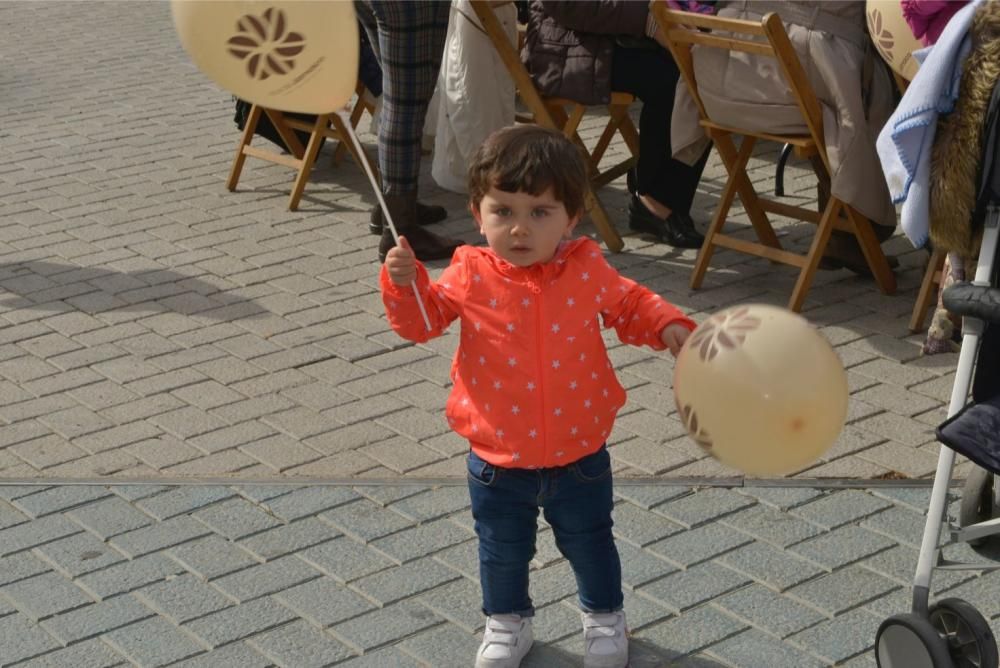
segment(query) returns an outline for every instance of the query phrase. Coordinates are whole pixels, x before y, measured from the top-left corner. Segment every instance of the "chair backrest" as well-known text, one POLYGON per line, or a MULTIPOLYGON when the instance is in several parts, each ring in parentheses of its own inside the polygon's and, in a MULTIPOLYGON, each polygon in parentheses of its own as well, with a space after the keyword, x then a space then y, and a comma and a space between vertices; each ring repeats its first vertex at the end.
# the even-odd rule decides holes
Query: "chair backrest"
POLYGON ((823 137, 823 125, 821 108, 779 15, 769 12, 758 22, 672 10, 661 0, 652 0, 651 8, 703 120, 711 121, 699 94, 694 67, 692 50, 694 46, 740 52, 775 58, 824 163, 829 168, 823 137))

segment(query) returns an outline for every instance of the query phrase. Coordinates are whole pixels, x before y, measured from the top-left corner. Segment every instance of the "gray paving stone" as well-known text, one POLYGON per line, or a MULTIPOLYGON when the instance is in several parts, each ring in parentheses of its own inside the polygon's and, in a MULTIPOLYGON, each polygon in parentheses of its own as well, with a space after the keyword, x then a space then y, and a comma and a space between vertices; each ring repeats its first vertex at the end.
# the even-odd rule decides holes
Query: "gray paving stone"
POLYGON ((863 604, 895 589, 898 585, 885 577, 856 566, 850 566, 846 568, 799 585, 789 590, 790 594, 832 615, 836 615, 863 604))
POLYGON ((368 500, 360 500, 355 502, 342 505, 323 513, 319 517, 355 539, 364 542, 368 542, 411 526, 413 522, 392 510, 387 508, 383 508, 368 500))
POLYGON ((429 558, 424 558, 403 565, 360 578, 351 584, 358 591, 384 606, 427 590, 460 577, 457 572, 429 558))
POLYGON ((891 506, 889 502, 860 490, 850 489, 839 491, 826 495, 822 498, 797 508, 791 511, 796 515, 825 528, 832 529, 874 514, 891 506))
POLYGON ((635 588, 677 570, 675 566, 662 558, 647 550, 638 548, 627 542, 618 541, 616 545, 622 565, 622 573, 623 585, 628 588, 635 588))
POLYGON ((0 637, 5 638, 2 650, 2 659, 5 664, 26 660, 58 648, 59 644, 52 636, 20 614, 14 614, 0 618, 0 637))
POLYGON ((192 516, 216 533, 232 540, 236 540, 250 535, 257 534, 281 525, 282 523, 264 510, 251 502, 241 498, 235 498, 226 500, 195 512, 192 516))
POLYGON ((79 588, 59 575, 49 572, 18 581, 4 586, 0 590, 6 598, 10 600, 19 611, 34 621, 40 620, 62 612, 87 605, 94 602, 93 598, 87 595, 79 588))
POLYGON ((753 542, 753 537, 720 524, 707 524, 666 538, 646 547, 649 551, 685 568, 711 559, 728 551, 753 542))
POLYGON ((425 664, 419 663, 412 657, 404 653, 396 647, 387 647, 387 648, 363 655, 347 661, 340 665, 351 668, 381 668, 385 666, 392 666, 396 668, 424 668, 425 664))
POLYGON ((894 506, 865 519, 860 525, 863 528, 881 533, 904 544, 919 548, 926 518, 917 513, 894 506))
POLYGON ((332 539, 342 535, 337 529, 312 517, 308 517, 304 519, 270 529, 239 541, 241 546, 261 559, 268 560, 281 556, 293 553, 303 549, 332 539))
POLYGON ((790 640, 800 647, 833 663, 843 661, 873 646, 877 629, 882 620, 863 610, 859 609, 850 611, 833 619, 822 622, 791 637, 790 640))
POLYGON ((658 506, 653 511, 687 527, 694 527, 749 506, 753 505, 755 501, 735 491, 721 488, 708 488, 658 506))
POLYGON ((820 667, 826 665, 818 659, 787 645, 776 645, 771 637, 757 629, 750 629, 711 646, 711 653, 735 665, 758 666, 767 666, 771 668, 799 668, 820 667))
POLYGON ((104 635, 104 639, 115 649, 132 661, 140 665, 163 665, 197 655, 206 650, 189 635, 161 617, 154 617, 110 632, 104 635))
POLYGON ((197 486, 181 486, 171 488, 165 492, 136 501, 136 506, 160 521, 190 512, 234 496, 235 492, 223 487, 213 486, 209 487, 197 486))
POLYGON ((659 484, 655 485, 641 484, 624 484, 619 480, 616 485, 615 491, 616 495, 643 509, 648 510, 664 502, 687 494, 690 490, 685 486, 674 486, 659 484))
POLYGON ((416 600, 459 627, 470 633, 482 630, 485 617, 477 613, 482 607, 482 595, 479 583, 466 578, 459 578, 432 589, 419 595, 416 600))
POLYGON ((713 563, 695 565, 687 570, 672 573, 661 579, 636 589, 637 592, 676 612, 684 611, 708 600, 748 584, 751 580, 743 574, 713 563))
POLYGON ((626 540, 641 547, 682 531, 683 527, 671 521, 644 510, 627 502, 616 503, 612 516, 614 521, 614 533, 618 538, 626 540))
POLYGON ((304 668, 327 666, 355 655, 347 646, 300 620, 252 637, 247 642, 262 654, 270 658, 279 665, 300 666, 304 668))
POLYGON ((71 510, 66 514, 87 530, 102 540, 106 540, 113 536, 150 525, 153 521, 150 517, 119 497, 110 497, 71 510))
POLYGON ((397 561, 405 562, 420 558, 472 538, 474 534, 446 519, 434 521, 414 527, 405 529, 389 536, 372 541, 370 545, 397 561))
POLYGON ((322 574, 296 556, 287 556, 262 564, 256 565, 244 570, 219 578, 213 582, 215 586, 237 601, 244 602, 275 593, 292 586, 319 578, 322 574))
POLYGON ((262 501, 269 512, 286 521, 293 521, 349 502, 360 498, 350 487, 334 486, 315 486, 296 489, 279 497, 262 501))
POLYGON ((252 555, 238 545, 214 535, 177 546, 165 552, 180 565, 205 580, 212 580, 259 563, 252 555))
POLYGON ((392 504, 392 509, 397 512, 416 521, 425 522, 466 510, 470 504, 468 490, 462 486, 450 486, 435 488, 423 493, 408 497, 392 504))
POLYGON ((141 528, 113 537, 109 541, 113 546, 130 558, 134 558, 187 542, 212 533, 203 525, 188 516, 171 518, 150 526, 141 528))
POLYGON ((722 520, 724 524, 758 539, 771 543, 781 549, 823 533, 822 529, 804 520, 765 505, 756 505, 731 515, 722 520))
POLYGON ((295 614, 271 598, 267 597, 225 609, 191 621, 182 627, 196 636, 213 649, 287 623, 295 618, 295 614))
POLYGON ((341 537, 299 552, 297 556, 322 572, 341 582, 349 582, 361 577, 383 570, 395 565, 391 560, 361 545, 348 537, 341 537))
POLYGON ((827 618, 819 612, 788 597, 777 593, 771 589, 758 583, 754 583, 725 595, 715 600, 714 604, 751 625, 783 638, 809 627, 827 618))
POLYGON ((159 581, 182 572, 183 567, 158 554, 151 554, 128 562, 117 564, 106 569, 82 576, 77 581, 81 586, 95 596, 103 599, 118 594, 131 591, 147 584, 159 581))
POLYGON ((829 569, 841 568, 896 545, 894 541, 880 534, 865 530, 855 525, 848 525, 790 547, 790 551, 829 569))
POLYGON ((14 503, 33 517, 38 517, 62 511, 73 507, 82 505, 108 496, 109 492, 102 486, 84 486, 68 485, 46 489, 30 495, 17 498, 14 503))
POLYGON ((101 569, 124 560, 124 556, 105 543, 89 534, 81 533, 58 540, 36 548, 35 552, 60 571, 72 578, 101 569))
POLYGON ((662 653, 666 658, 675 659, 716 643, 745 629, 745 624, 710 607, 700 607, 684 614, 646 628, 637 634, 638 638, 655 643, 658 648, 662 648, 662 653))
POLYGON ((31 660, 31 665, 40 668, 63 668, 67 666, 87 666, 87 668, 110 668, 123 665, 124 657, 113 650, 100 640, 95 639, 80 643, 52 652, 38 656, 31 660))
POLYGON ((51 566, 30 552, 21 552, 10 556, 0 559, 0 586, 35 576, 50 570, 51 566))
POLYGON ((430 665, 441 666, 459 666, 468 664, 476 655, 480 642, 480 638, 451 624, 444 624, 418 633, 400 643, 399 647, 403 650, 430 665))
POLYGON ((199 655, 176 664, 185 668, 270 668, 275 665, 271 660, 263 656, 246 643, 240 642, 213 649, 208 653, 199 655))
POLYGON ((749 577, 781 591, 826 572, 821 566, 807 560, 788 553, 767 543, 756 541, 719 557, 717 563, 724 565, 749 577))
POLYGON ((203 582, 200 578, 190 574, 186 574, 170 580, 154 583, 135 591, 133 595, 151 609, 168 618, 177 625, 182 624, 196 618, 230 607, 234 603, 212 586, 203 582))
POLYGON ((430 610, 413 602, 404 601, 354 618, 331 627, 333 634, 359 653, 365 653, 405 638, 423 629, 439 624, 442 620, 430 610))
POLYGON ((62 643, 67 645, 100 635, 123 626, 154 616, 155 612, 144 606, 130 595, 113 597, 103 601, 52 617, 42 622, 42 626, 62 643))
POLYGON ((738 491, 756 499, 760 502, 784 511, 803 504, 822 495, 821 491, 816 489, 799 487, 779 487, 747 486, 738 491))
POLYGON ((280 591, 274 598, 311 623, 323 628, 352 618, 375 608, 372 603, 327 576, 316 580, 311 581, 280 591))

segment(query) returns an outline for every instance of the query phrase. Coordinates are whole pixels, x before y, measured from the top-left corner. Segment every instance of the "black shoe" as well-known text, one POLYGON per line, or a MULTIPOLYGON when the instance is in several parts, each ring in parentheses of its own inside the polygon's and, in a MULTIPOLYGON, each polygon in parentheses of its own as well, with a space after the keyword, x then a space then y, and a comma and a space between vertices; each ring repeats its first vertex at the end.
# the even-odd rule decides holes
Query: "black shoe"
POLYGON ((697 231, 690 216, 679 211, 675 211, 666 219, 661 219, 647 209, 645 205, 634 194, 629 203, 629 226, 631 230, 652 234, 660 241, 678 248, 700 248, 704 240, 704 236, 697 231))
MULTIPOLYGON (((417 201, 417 221, 419 225, 427 225, 439 222, 445 220, 448 216, 447 210, 444 207, 436 205, 427 205, 417 201)), ((370 218, 369 231, 374 235, 381 235, 383 230, 383 218, 380 205, 372 209, 370 218)))
MULTIPOLYGON (((418 260, 423 261, 450 259, 455 249, 466 243, 462 240, 438 235, 420 227, 412 227, 404 231, 400 230, 401 235, 406 237, 418 260)), ((389 229, 385 229, 379 245, 378 256, 380 262, 384 262, 386 255, 391 248, 395 246, 395 241, 389 229)))

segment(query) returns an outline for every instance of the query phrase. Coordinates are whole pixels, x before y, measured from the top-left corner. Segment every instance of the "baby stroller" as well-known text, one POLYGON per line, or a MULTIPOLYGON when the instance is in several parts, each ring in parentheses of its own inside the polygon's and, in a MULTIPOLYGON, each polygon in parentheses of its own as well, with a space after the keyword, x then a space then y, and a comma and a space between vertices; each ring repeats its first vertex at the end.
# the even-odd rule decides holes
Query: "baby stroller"
POLYGON ((963 316, 963 338, 947 418, 937 431, 941 447, 914 580, 912 612, 891 616, 879 626, 875 642, 876 662, 880 668, 944 668, 972 666, 987 668, 998 667, 998 647, 987 620, 974 606, 959 598, 947 598, 929 604, 931 575, 934 568, 956 570, 987 570, 1000 568, 1000 563, 959 563, 943 559, 939 544, 956 450, 981 467, 968 477, 962 492, 959 526, 954 526, 948 517, 951 540, 975 545, 1000 532, 1000 484, 994 484, 994 476, 1000 474, 1000 290, 994 268, 1000 224, 1000 85, 995 84, 985 121, 979 171, 980 175, 974 223, 982 218, 983 234, 974 282, 956 284, 946 289, 943 300, 948 311, 963 316), (973 402, 966 404, 971 389, 973 402))

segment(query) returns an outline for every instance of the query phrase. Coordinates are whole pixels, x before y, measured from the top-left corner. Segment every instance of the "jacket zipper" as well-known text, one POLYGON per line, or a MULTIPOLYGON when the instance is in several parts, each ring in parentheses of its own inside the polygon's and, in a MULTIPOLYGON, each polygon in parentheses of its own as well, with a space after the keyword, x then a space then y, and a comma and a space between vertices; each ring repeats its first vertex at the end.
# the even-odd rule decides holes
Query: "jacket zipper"
MULTIPOLYGON (((547 443, 545 423, 547 418, 544 396, 543 378, 544 376, 543 345, 545 332, 543 327, 542 288, 540 284, 533 284, 532 289, 536 302, 536 333, 537 349, 535 353, 539 399, 539 412, 541 417, 539 425, 542 450, 542 461, 541 466, 546 466, 548 461, 547 452, 547 443)), ((544 271, 539 279, 544 281, 544 271)))

